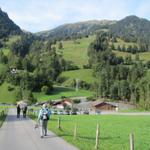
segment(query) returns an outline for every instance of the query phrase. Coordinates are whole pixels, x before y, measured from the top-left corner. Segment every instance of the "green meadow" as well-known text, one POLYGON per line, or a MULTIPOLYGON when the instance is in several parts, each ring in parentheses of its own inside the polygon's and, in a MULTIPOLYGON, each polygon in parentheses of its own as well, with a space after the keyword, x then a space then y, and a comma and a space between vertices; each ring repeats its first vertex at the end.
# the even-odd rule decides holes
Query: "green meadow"
POLYGON ((0 102, 10 103, 14 103, 15 101, 16 91, 16 87, 14 87, 14 90, 10 91, 8 91, 8 87, 11 86, 11 87, 13 86, 5 82, 0 86, 0 102))
POLYGON ((66 79, 66 80, 63 84, 65 85, 66 83, 66 85, 74 79, 78 79, 84 81, 88 83, 93 83, 95 79, 94 78, 92 74, 92 69, 81 69, 77 70, 74 70, 62 72, 61 77, 65 77, 66 79))
POLYGON ((76 42, 72 40, 68 40, 63 42, 63 48, 64 49, 58 50, 62 52, 63 56, 66 60, 72 61, 73 63, 81 68, 88 63, 88 60, 87 49, 89 45, 95 38, 95 36, 89 36, 88 38, 84 38, 76 40, 76 42))
MULTIPOLYGON (((48 125, 48 128, 59 136, 63 138, 68 142, 74 145, 80 149, 81 150, 93 150, 95 149, 95 145, 96 129, 98 123, 100 126, 99 149, 102 150, 129 150, 130 148, 129 137, 132 132, 134 135, 134 139, 135 149, 138 150, 149 150, 150 146, 150 141, 149 143, 150 136, 149 131, 150 133, 150 120, 149 116, 138 116, 116 115, 52 115, 48 125), (58 118, 62 119, 61 120, 61 129, 58 129, 58 118), (76 139, 74 139, 74 133, 75 125, 77 126, 76 139)), ((37 118, 33 115, 29 114, 31 118, 36 120, 37 118)))
POLYGON ((45 94, 41 92, 37 93, 34 93, 34 95, 37 99, 39 101, 53 100, 57 99, 61 99, 61 97, 83 97, 81 96, 85 97, 84 96, 88 97, 93 96, 93 92, 85 90, 79 89, 77 92, 74 88, 62 87, 56 86, 55 85, 54 90, 50 95, 45 95, 45 94))
POLYGON ((69 142, 76 146, 81 150, 94 150, 96 129, 97 123, 99 123, 100 127, 100 146, 99 150, 129 150, 129 136, 131 132, 134 133, 135 139, 135 149, 138 150, 148 150, 150 147, 150 141, 149 143, 150 136, 149 131, 150 133, 150 117, 148 116, 131 116, 99 115, 90 115, 92 116, 87 115, 65 116, 57 116, 53 115, 50 122, 49 123, 49 129, 53 131, 57 134, 62 137, 69 142), (74 140, 73 135, 74 127, 76 123, 77 125, 77 136, 76 140, 74 140), (61 130, 57 130, 57 123, 58 117, 61 117, 61 130))

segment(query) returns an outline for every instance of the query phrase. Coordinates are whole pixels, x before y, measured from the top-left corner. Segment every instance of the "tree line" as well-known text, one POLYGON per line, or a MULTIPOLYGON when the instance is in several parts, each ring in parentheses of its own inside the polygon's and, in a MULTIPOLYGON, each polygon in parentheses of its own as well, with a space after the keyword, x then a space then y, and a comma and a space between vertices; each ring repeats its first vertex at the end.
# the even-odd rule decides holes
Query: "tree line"
POLYGON ((100 32, 97 36, 95 41, 94 42, 90 44, 88 51, 89 59, 89 63, 93 69, 94 75, 96 77, 96 81, 94 85, 95 92, 97 97, 109 98, 113 100, 119 100, 124 101, 131 102, 147 109, 149 108, 150 100, 150 82, 147 78, 147 74, 148 70, 147 66, 140 61, 141 60, 134 61, 133 60, 131 65, 125 63, 125 59, 116 56, 112 51, 112 50, 109 45, 109 33, 105 32, 100 32))

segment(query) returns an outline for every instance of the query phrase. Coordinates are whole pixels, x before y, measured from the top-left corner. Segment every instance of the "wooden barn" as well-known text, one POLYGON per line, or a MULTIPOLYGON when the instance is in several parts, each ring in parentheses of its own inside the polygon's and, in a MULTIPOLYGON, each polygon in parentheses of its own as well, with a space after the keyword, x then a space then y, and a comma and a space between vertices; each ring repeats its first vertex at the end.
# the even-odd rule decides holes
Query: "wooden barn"
POLYGON ((97 110, 106 111, 116 111, 118 109, 118 105, 114 103, 108 102, 100 102, 92 106, 97 110))
POLYGON ((66 105, 67 106, 73 107, 72 106, 72 100, 70 99, 62 99, 64 100, 55 101, 52 105, 53 108, 60 109, 64 109, 66 105))

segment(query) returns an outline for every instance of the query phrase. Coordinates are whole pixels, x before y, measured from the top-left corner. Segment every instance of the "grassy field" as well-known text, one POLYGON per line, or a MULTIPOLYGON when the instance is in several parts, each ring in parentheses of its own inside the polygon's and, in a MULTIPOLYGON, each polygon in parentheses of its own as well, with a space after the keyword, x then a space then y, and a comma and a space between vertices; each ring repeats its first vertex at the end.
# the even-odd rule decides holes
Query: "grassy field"
MULTIPOLYGON (((34 93, 34 95, 37 99, 39 101, 44 101, 52 99, 54 100, 55 99, 59 99, 63 96, 68 97, 75 97, 86 96, 88 97, 93 95, 93 92, 85 90, 74 91, 76 90, 72 88, 60 87, 56 86, 55 85, 54 90, 51 94, 52 95, 46 95, 43 93, 42 92, 34 93)), ((10 84, 9 84, 5 82, 6 83, 3 83, 0 87, 0 102, 5 103, 14 103, 16 98, 15 99, 16 95, 16 88, 18 87, 15 87, 13 91, 8 91, 8 86, 10 86, 10 84)), ((25 92, 23 94, 25 95, 27 91, 23 91, 25 92)))
POLYGON ((6 70, 6 66, 5 65, 0 63, 0 73, 1 73, 6 70))
POLYGON ((10 86, 10 84, 9 84, 5 82, 6 83, 3 83, 0 87, 0 102, 11 103, 13 103, 15 100, 15 94, 16 96, 15 90, 11 91, 8 91, 8 86, 10 86))
POLYGON ((92 83, 94 78, 92 76, 92 71, 89 69, 82 69, 84 67, 82 66, 88 64, 88 59, 87 50, 89 45, 95 38, 95 36, 89 36, 88 38, 84 38, 76 40, 76 42, 72 40, 64 41, 63 44, 63 49, 59 50, 58 51, 62 53, 64 58, 67 60, 71 61, 76 65, 81 68, 81 69, 78 70, 68 71, 63 72, 61 76, 68 78, 63 84, 63 85, 68 86, 70 82, 74 79, 78 78, 79 79, 87 82, 88 83, 92 83))
POLYGON ((125 46, 127 48, 129 46, 136 46, 134 45, 138 46, 137 43, 131 42, 126 42, 118 38, 117 37, 117 41, 118 42, 114 43, 115 48, 118 48, 118 46, 122 46, 121 47, 125 46))
POLYGON ((84 90, 74 91, 76 90, 72 88, 62 87, 57 87, 59 86, 55 87, 54 86, 54 90, 52 94, 50 95, 46 95, 43 93, 42 92, 38 93, 34 93, 34 95, 37 99, 39 101, 52 100, 57 99, 61 99, 62 96, 69 97, 76 97, 85 96, 89 97, 87 96, 92 96, 93 94, 93 92, 84 90))
POLYGON ((86 81, 88 83, 93 83, 94 81, 94 77, 92 75, 92 69, 78 69, 80 70, 66 71, 61 74, 61 76, 66 78, 66 82, 65 80, 64 85, 68 83, 70 80, 70 82, 74 79, 78 78, 80 80, 86 81))
POLYGON ((63 44, 63 49, 59 51, 62 51, 63 55, 63 57, 67 60, 73 61, 75 65, 76 65, 82 68, 82 66, 88 63, 87 49, 90 43, 94 40, 95 36, 91 36, 87 38, 78 39, 77 41, 80 43, 76 43, 72 40, 64 41, 63 44))
POLYGON ((95 116, 83 116, 80 115, 76 116, 61 116, 62 122, 62 130, 59 130, 56 128, 57 124, 57 117, 59 116, 52 116, 52 118, 49 124, 49 129, 53 131, 66 140, 71 143, 75 145, 81 150, 94 150, 95 140, 96 124, 99 123, 100 125, 100 149, 103 150, 128 150, 129 148, 129 135, 132 131, 133 132, 135 136, 135 149, 138 150, 148 150, 150 147, 150 141, 149 143, 150 136, 149 131, 150 133, 150 117, 148 116, 115 116, 111 115, 95 116), (78 127, 77 130, 77 138, 75 141, 73 138, 73 131, 75 124, 76 122, 78 127))
MULTIPOLYGON (((144 61, 145 62, 150 60, 150 52, 142 52, 144 53, 139 53, 139 56, 140 60, 144 61)), ((121 56, 125 58, 126 56, 131 55, 132 59, 135 59, 135 54, 132 54, 127 52, 113 51, 117 56, 121 56)))
MULTIPOLYGON (((149 150, 150 146, 150 141, 149 143, 150 136, 149 131, 150 133, 150 117, 148 116, 134 116, 106 115, 76 115, 72 116, 62 115, 52 115, 48 125, 49 130, 50 130, 54 132, 61 137, 65 139, 65 140, 79 148, 81 150, 94 150, 95 143, 96 127, 98 122, 100 126, 100 139, 99 137, 100 143, 100 150, 129 150, 129 137, 130 133, 134 133, 135 139, 135 149, 138 150, 149 150), (77 124, 77 136, 75 140, 74 141, 73 135, 75 124, 77 124), (60 131, 57 127, 57 122, 59 116, 61 119, 61 129, 60 131)), ((32 119, 36 119, 35 116, 31 115, 32 119)))

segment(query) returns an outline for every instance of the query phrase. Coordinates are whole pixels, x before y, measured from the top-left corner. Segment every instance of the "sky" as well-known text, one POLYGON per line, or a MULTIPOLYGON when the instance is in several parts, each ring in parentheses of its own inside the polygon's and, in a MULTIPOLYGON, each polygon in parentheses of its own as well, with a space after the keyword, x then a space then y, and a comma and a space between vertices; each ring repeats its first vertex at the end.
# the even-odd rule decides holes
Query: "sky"
POLYGON ((51 29, 63 24, 68 23, 72 23, 81 21, 92 20, 100 20, 105 19, 114 20, 118 20, 130 15, 136 15, 140 17, 149 19, 150 21, 150 0, 0 0, 0 6, 3 11, 7 12, 10 18, 18 25, 23 29, 32 32, 37 32, 51 29))

